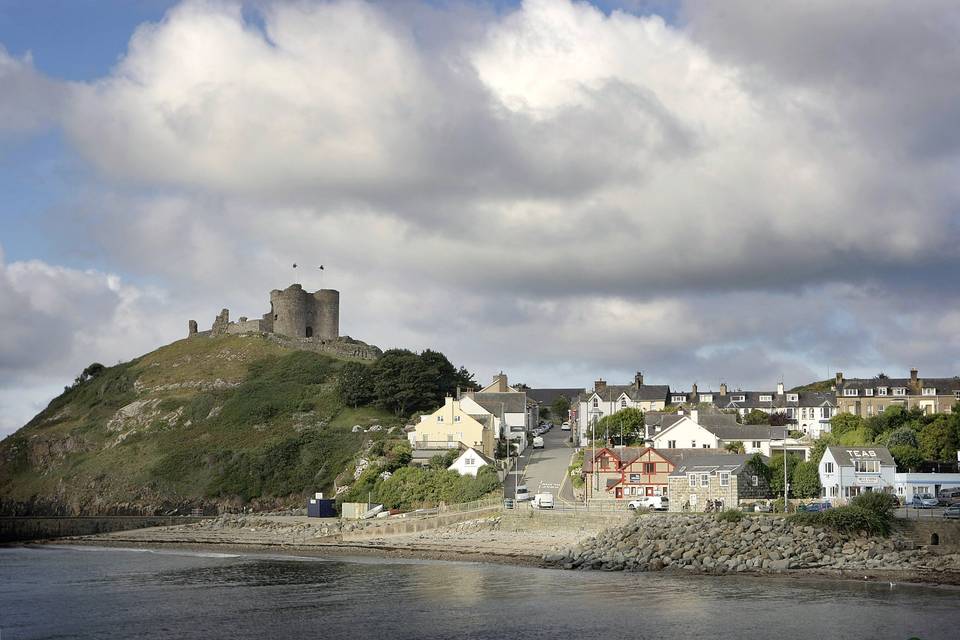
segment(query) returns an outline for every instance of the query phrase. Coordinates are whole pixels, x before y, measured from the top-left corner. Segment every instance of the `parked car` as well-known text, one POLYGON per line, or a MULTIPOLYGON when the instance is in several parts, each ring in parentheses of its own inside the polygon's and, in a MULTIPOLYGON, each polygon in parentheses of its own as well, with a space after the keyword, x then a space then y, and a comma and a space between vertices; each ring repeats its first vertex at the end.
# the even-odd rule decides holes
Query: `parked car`
POLYGON ((645 508, 653 510, 667 510, 669 505, 669 499, 665 496, 644 496, 644 497, 630 501, 627 506, 631 510, 635 510, 641 508, 645 508))
POLYGON ((956 504, 946 508, 943 513, 943 518, 960 518, 960 504, 956 504))
POLYGON ((915 495, 911 503, 912 508, 923 509, 937 507, 939 503, 938 499, 928 494, 924 494, 919 496, 915 495))
POLYGON ((756 512, 763 512, 767 513, 772 512, 773 509, 771 505, 767 503, 756 503, 753 505, 756 512))
POLYGON ((540 509, 554 509, 554 497, 552 493, 546 492, 548 493, 540 493, 536 494, 530 504, 535 508, 540 509))
POLYGON ((941 489, 937 496, 939 504, 945 506, 960 504, 960 488, 949 488, 947 489, 941 489))
POLYGON ((530 495, 526 486, 527 485, 518 485, 515 490, 514 500, 518 502, 530 500, 530 495))
POLYGON ((561 430, 565 431, 569 431, 571 429, 570 424, 569 422, 563 422, 561 425, 561 430))
POLYGON ((820 512, 825 511, 831 508, 831 504, 828 502, 822 502, 818 503, 802 504, 797 506, 797 512, 820 512))
POLYGON ((532 446, 536 449, 539 448, 541 449, 544 448, 544 440, 542 436, 537 436, 533 438, 532 446))

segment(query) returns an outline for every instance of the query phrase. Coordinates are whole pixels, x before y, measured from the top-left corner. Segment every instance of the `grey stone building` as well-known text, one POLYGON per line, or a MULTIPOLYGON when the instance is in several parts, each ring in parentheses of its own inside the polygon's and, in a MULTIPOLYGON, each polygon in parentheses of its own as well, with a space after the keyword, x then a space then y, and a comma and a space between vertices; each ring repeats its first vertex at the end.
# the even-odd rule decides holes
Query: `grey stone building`
MULTIPOLYGON (((737 508, 743 500, 749 502, 771 497, 769 483, 764 474, 758 472, 751 463, 753 456, 719 453, 708 456, 701 456, 680 462, 671 473, 668 479, 669 493, 671 497, 669 508, 671 512, 690 511, 703 511, 712 503, 716 509, 737 508)), ((763 458, 766 465, 767 459, 763 458)))

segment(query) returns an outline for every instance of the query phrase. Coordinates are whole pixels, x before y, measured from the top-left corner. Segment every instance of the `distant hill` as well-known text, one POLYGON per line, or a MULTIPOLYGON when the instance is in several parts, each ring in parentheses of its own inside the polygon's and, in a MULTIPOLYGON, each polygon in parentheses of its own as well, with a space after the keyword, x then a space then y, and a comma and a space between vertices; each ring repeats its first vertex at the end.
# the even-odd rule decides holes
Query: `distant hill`
POLYGON ((790 389, 790 392, 830 392, 835 382, 832 378, 827 380, 819 381, 810 383, 790 389))
POLYGON ((314 491, 332 491, 336 476, 349 467, 365 440, 390 438, 387 429, 401 426, 401 418, 370 406, 347 408, 340 403, 337 391, 338 376, 348 359, 293 349, 258 335, 183 339, 127 363, 93 371, 94 376, 68 389, 20 430, 0 442, 0 513, 167 513, 216 504, 221 507, 251 504, 259 508, 303 503, 303 496, 314 491), (355 423, 365 427, 379 423, 385 429, 367 434, 351 431, 355 423))

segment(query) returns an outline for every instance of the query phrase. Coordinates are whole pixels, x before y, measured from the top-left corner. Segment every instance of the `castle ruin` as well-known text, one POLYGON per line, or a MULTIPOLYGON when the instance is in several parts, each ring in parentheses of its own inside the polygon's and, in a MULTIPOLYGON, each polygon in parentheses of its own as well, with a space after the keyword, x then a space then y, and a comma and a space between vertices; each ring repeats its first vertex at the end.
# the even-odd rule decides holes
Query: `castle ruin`
POLYGON ((305 291, 301 284, 293 284, 283 290, 275 289, 270 292, 270 310, 260 318, 252 320, 241 316, 237 322, 229 321, 229 309, 223 309, 216 317, 210 331, 199 332, 195 319, 188 322, 188 337, 201 336, 219 336, 231 334, 263 334, 285 345, 310 350, 327 352, 373 360, 381 354, 379 348, 339 335, 339 291, 331 289, 321 289, 312 293, 305 291))

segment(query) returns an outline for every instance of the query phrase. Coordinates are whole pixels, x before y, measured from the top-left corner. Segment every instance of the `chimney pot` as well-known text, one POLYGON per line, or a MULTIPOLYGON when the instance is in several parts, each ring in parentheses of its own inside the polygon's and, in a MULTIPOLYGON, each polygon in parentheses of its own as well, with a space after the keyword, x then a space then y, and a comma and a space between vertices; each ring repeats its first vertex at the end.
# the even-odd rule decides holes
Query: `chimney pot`
POLYGON ((835 382, 837 386, 843 384, 843 373, 838 371, 835 376, 835 382))
POLYGON ((596 380, 594 384, 594 391, 597 393, 602 393, 606 388, 606 382, 601 378, 596 380))
POLYGON ((784 383, 781 381, 777 383, 777 395, 783 395, 785 390, 784 387, 784 383))
POLYGON ((638 388, 643 385, 643 376, 642 372, 637 371, 635 375, 635 384, 638 388))
POLYGON ((725 382, 720 384, 720 396, 724 396, 728 395, 728 388, 726 383, 725 382))

